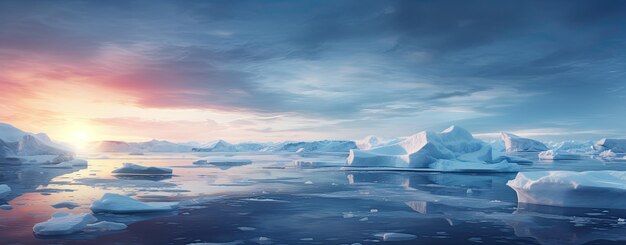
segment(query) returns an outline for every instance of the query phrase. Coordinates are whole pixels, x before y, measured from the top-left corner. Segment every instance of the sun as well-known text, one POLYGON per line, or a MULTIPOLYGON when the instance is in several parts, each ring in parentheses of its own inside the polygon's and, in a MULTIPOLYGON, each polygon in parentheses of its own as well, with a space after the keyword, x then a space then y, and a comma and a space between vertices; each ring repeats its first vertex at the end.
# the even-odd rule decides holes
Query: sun
POLYGON ((89 134, 87 131, 79 130, 75 130, 72 134, 72 143, 76 148, 80 149, 84 149, 90 137, 89 138, 89 134))

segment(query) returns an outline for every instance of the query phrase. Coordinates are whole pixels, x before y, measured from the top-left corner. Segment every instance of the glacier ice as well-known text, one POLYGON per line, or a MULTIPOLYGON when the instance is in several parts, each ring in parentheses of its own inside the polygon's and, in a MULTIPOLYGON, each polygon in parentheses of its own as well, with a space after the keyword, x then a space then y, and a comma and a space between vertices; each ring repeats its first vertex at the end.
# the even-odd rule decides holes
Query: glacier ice
POLYGON ((173 170, 169 168, 159 167, 148 167, 133 163, 124 163, 122 167, 113 170, 112 173, 122 175, 172 175, 173 170))
POLYGON ((562 152, 561 152, 554 150, 550 150, 546 151, 543 151, 538 154, 539 159, 546 160, 577 160, 582 159, 582 155, 574 153, 562 152))
POLYGON ((0 184, 0 199, 2 199, 9 195, 10 194, 12 190, 11 189, 8 185, 4 184, 0 184))
POLYGON ((595 149, 599 151, 610 150, 613 152, 618 153, 626 153, 626 139, 612 139, 604 138, 600 140, 594 145, 595 149))
POLYGON ((501 132, 501 138, 505 145, 506 152, 534 152, 547 151, 548 147, 544 144, 538 141, 531 139, 525 138, 509 133, 501 132))
POLYGON ((583 172, 563 171, 550 171, 522 172, 518 173, 515 179, 508 181, 506 184, 516 191, 519 203, 524 203, 553 206, 566 207, 607 208, 624 209, 626 206, 626 171, 587 171, 583 172))
POLYGON ((357 167, 382 167, 405 168, 427 168, 444 171, 470 171, 474 169, 478 171, 516 171, 518 166, 503 159, 497 163, 493 161, 492 150, 490 145, 474 138, 468 131, 457 126, 452 126, 440 133, 436 133, 427 131, 423 131, 405 138, 397 143, 373 148, 369 150, 351 150, 347 160, 346 166, 357 167))
POLYGON ((53 235, 65 235, 79 232, 84 230, 87 226, 89 224, 97 221, 97 218, 91 214, 87 213, 75 214, 71 214, 63 212, 58 212, 53 214, 51 218, 43 222, 36 224, 33 228, 34 233, 38 235, 48 236, 53 235))
POLYGON ((173 210, 178 206, 178 202, 143 202, 132 198, 127 196, 111 193, 105 193, 100 200, 97 200, 93 202, 90 208, 95 213, 115 213, 119 214, 130 213, 156 212, 161 211, 169 211, 173 210))

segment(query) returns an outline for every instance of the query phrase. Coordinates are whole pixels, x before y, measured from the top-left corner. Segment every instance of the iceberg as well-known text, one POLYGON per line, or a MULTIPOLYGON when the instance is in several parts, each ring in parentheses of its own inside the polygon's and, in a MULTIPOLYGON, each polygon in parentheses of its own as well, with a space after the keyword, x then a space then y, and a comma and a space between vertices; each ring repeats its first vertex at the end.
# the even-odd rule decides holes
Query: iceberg
POLYGON ((11 189, 8 185, 4 184, 0 184, 0 199, 2 199, 9 195, 10 194, 12 190, 11 189))
POLYGON ((195 148, 191 149, 194 151, 203 152, 238 152, 238 150, 236 146, 227 142, 223 140, 218 140, 218 141, 205 147, 195 148))
POLYGON ((626 153, 626 139, 613 139, 603 138, 594 145, 594 148, 599 151, 611 150, 612 152, 619 153, 626 153))
POLYGON ((178 206, 178 202, 143 202, 132 198, 127 196, 117 194, 109 193, 105 193, 101 199, 93 202, 90 208, 95 213, 114 213, 118 214, 137 213, 151 212, 170 211, 174 210, 178 206))
POLYGON ((222 158, 209 157, 205 157, 200 159, 193 162, 193 164, 200 165, 206 165, 208 164, 218 166, 238 166, 250 164, 253 162, 250 160, 244 159, 222 158))
POLYGON ((602 152, 599 154, 599 157, 606 159, 612 159, 618 156, 617 155, 616 153, 615 153, 611 150, 607 150, 602 152))
POLYGON ((373 148, 369 150, 351 150, 346 162, 346 166, 357 167, 380 167, 403 168, 428 168, 443 171, 470 171, 473 169, 479 171, 517 171, 517 164, 506 161, 508 159, 496 159, 500 162, 494 162, 491 145, 476 139, 467 131, 457 126, 452 126, 440 133, 424 131, 405 138, 397 143, 373 148))
POLYGON ((88 166, 88 162, 87 160, 79 159, 72 159, 74 160, 66 161, 73 166, 88 166))
POLYGON ((122 167, 113 170, 112 173, 120 175, 172 175, 173 171, 169 168, 157 167, 148 167, 140 165, 133 163, 124 163, 122 167))
POLYGON ((347 152, 352 149, 357 149, 357 145, 354 141, 332 140, 324 140, 322 141, 300 142, 285 142, 276 146, 271 149, 272 151, 281 152, 292 152, 301 151, 298 153, 307 152, 347 152))
POLYGON ((582 155, 574 153, 563 152, 559 152, 554 150, 550 150, 546 151, 543 151, 538 154, 539 159, 546 160, 577 160, 582 159, 582 155))
POLYGON ((24 135, 18 143, 17 154, 22 156, 45 155, 60 155, 71 154, 71 152, 65 149, 62 149, 41 141, 32 135, 24 135))
POLYGON ((587 171, 583 172, 557 171, 520 172, 514 179, 507 182, 507 185, 516 191, 519 203, 524 203, 553 206, 566 207, 605 208, 623 209, 626 208, 626 171, 608 171, 587 171))
POLYGON ((53 214, 51 218, 46 221, 36 224, 33 228, 34 233, 38 235, 48 236, 55 235, 66 235, 83 231, 87 226, 89 224, 98 221, 93 215, 88 213, 74 214, 70 214, 63 212, 58 212, 53 214))
POLYGON ((550 148, 558 152, 564 152, 575 153, 584 154, 593 153, 594 151, 594 142, 590 141, 581 142, 575 141, 561 141, 563 142, 554 143, 550 144, 550 148))
POLYGON ((525 138, 509 133, 501 132, 501 138, 505 145, 506 152, 534 152, 547 151, 548 147, 544 144, 538 141, 531 139, 525 138))

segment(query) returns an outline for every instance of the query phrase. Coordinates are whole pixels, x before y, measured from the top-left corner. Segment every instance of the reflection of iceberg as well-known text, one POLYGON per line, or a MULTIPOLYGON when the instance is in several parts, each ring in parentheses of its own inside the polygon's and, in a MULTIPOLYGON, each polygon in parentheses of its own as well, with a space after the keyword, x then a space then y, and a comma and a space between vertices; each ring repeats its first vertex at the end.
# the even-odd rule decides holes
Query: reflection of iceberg
POLYGON ((536 239, 540 244, 573 244, 571 245, 586 244, 595 241, 607 240, 614 241, 621 241, 626 240, 626 226, 617 224, 617 218, 605 218, 602 216, 587 216, 586 213, 592 213, 594 210, 584 209, 577 209, 520 204, 517 211, 513 214, 501 215, 491 218, 498 218, 513 228, 517 237, 528 237, 536 239))

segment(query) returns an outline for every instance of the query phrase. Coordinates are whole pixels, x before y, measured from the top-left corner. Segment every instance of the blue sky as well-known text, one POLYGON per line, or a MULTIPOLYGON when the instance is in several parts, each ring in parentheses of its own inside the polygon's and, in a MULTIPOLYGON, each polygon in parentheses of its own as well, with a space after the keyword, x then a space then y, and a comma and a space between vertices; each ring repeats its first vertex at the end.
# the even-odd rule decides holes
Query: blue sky
POLYGON ((211 138, 224 138, 236 141, 261 140, 337 138, 352 139, 372 134, 391 137, 411 134, 421 130, 440 130, 452 124, 460 125, 486 138, 500 131, 513 131, 540 139, 595 139, 606 136, 626 137, 626 28, 626 1, 197 1, 4 1, 0 3, 0 63, 16 73, 0 75, 2 112, 0 119, 34 131, 55 131, 62 138, 70 121, 80 120, 82 127, 100 131, 99 137, 126 138, 170 138, 174 140, 201 140, 211 138), (157 132, 160 126, 177 123, 199 130, 206 126, 206 134, 179 136, 157 132), (72 96, 87 104, 95 104, 90 111, 83 108, 52 108, 41 100, 56 105, 78 102, 54 100, 67 95, 59 90, 73 91, 72 96), (153 124, 153 130, 132 130, 143 123, 153 124), (42 111, 36 117, 31 111, 42 111))

